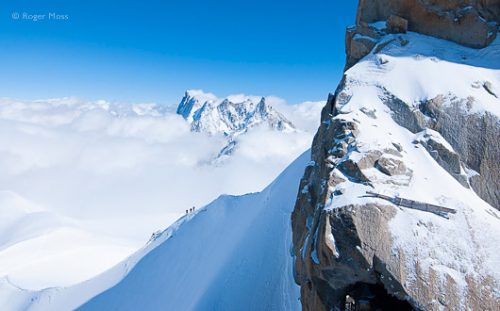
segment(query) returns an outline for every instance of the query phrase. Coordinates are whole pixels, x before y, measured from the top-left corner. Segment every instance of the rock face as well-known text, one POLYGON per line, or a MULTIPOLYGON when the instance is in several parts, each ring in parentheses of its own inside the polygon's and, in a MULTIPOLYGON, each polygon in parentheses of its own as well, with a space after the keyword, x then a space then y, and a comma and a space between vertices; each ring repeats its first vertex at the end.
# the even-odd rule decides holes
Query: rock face
POLYGON ((349 68, 371 51, 381 36, 379 24, 375 27, 373 23, 385 21, 384 30, 389 33, 403 33, 408 30, 456 42, 463 45, 475 48, 483 48, 489 45, 497 36, 500 19, 500 0, 463 0, 459 1, 439 0, 359 0, 356 27, 347 29, 346 40, 346 51, 347 57, 346 68, 349 68))
MULTIPOLYGON (((301 302, 304 310, 321 310, 344 309, 347 296, 356 297, 356 289, 369 287, 373 294, 379 288, 378 300, 372 300, 372 307, 379 306, 380 300, 391 301, 392 306, 399 304, 399 310, 421 309, 426 310, 494 310, 500 303, 500 275, 480 267, 487 260, 494 261, 494 250, 484 253, 490 242, 482 240, 480 230, 500 235, 500 214, 488 207, 476 197, 478 211, 473 211, 471 205, 460 211, 460 215, 449 220, 419 212, 403 213, 391 204, 357 199, 365 193, 359 190, 386 189, 386 184, 394 185, 399 190, 408 183, 401 182, 397 175, 411 178, 412 174, 404 162, 412 162, 392 154, 403 154, 426 147, 412 150, 411 143, 397 142, 393 148, 365 149, 361 146, 368 144, 361 137, 366 134, 366 128, 360 129, 356 122, 351 122, 341 111, 333 116, 325 119, 314 140, 311 165, 307 167, 300 186, 299 196, 292 217, 294 250, 296 258, 296 280, 301 286, 301 302), (382 178, 370 172, 375 167, 390 178, 382 178), (471 249, 462 245, 470 236, 471 249), (439 249, 449 247, 445 254, 436 254, 439 249), (405 223, 403 227, 394 229, 394 223, 405 223), (488 219, 487 225, 477 220, 483 218, 488 219), (398 235, 405 235, 403 241, 396 242, 401 239, 398 235), (364 155, 356 158, 357 151, 364 155), (458 258, 457 263, 449 258, 458 258)), ((457 155, 448 151, 448 147, 442 145, 439 139, 431 140, 426 141, 442 157, 451 172, 461 170, 457 155)), ((339 92, 324 108, 324 115, 330 115, 342 101, 339 92)), ((437 161, 427 174, 432 177, 437 165, 443 165, 437 161)), ((453 202, 460 208, 462 203, 451 200, 446 204, 453 202)), ((457 183, 457 192, 463 187, 457 183)), ((425 154, 419 153, 418 157, 424 158, 425 154)), ((419 132, 415 139, 422 136, 419 132)), ((434 187, 439 188, 440 181, 434 187)))
POLYGON ((499 9, 500 1, 488 1, 466 0, 457 1, 443 0, 360 0, 358 10, 357 19, 358 23, 369 23, 391 19, 391 15, 406 19, 408 23, 408 30, 417 32, 453 41, 470 47, 481 48, 486 46, 493 41, 496 36, 497 28, 496 24, 500 19, 499 9))
POLYGON ((388 17, 386 24, 387 31, 390 33, 406 33, 408 29, 408 20, 405 19, 401 17, 394 15, 392 15, 388 17))
POLYGON ((345 76, 334 94, 330 96, 322 112, 322 122, 313 142, 311 160, 300 183, 299 192, 292 219, 296 282, 301 286, 301 302, 304 310, 345 310, 347 305, 365 308, 368 303, 372 309, 423 310, 496 310, 500 304, 500 272, 497 267, 500 239, 500 174, 500 150, 497 140, 500 135, 500 102, 497 96, 500 85, 499 61, 500 43, 498 39, 481 51, 410 32, 404 33, 406 19, 409 31, 421 30, 425 33, 477 47, 470 42, 461 42, 462 34, 451 39, 433 28, 452 24, 448 14, 439 18, 431 16, 473 5, 471 12, 488 20, 498 18, 498 1, 382 1, 361 1, 357 27, 348 29, 346 38, 348 57, 345 76), (366 197, 367 190, 457 209, 457 213, 448 218, 396 206, 387 201, 366 197), (385 20, 394 15, 384 26, 366 24, 378 20, 385 20), (413 17, 404 14, 409 7, 416 10, 413 17), (392 28, 390 35, 385 28, 392 28))
POLYGON ((429 129, 421 132, 423 134, 413 143, 419 143, 426 148, 429 153, 436 161, 436 162, 465 187, 469 187, 467 176, 464 172, 460 157, 446 141, 442 137, 439 133, 429 129))
MULTIPOLYGON (((500 126, 498 116, 493 115, 487 111, 482 114, 471 113, 471 108, 474 104, 474 97, 458 98, 442 94, 422 102, 415 110, 388 91, 384 100, 389 107, 398 111, 393 116, 401 120, 395 120, 402 126, 415 133, 427 128, 438 131, 456 152, 456 157, 460 156, 463 163, 470 169, 473 176, 467 178, 464 170, 458 168, 456 163, 451 165, 455 165, 455 170, 451 173, 464 185, 470 184, 477 193, 494 207, 500 210, 500 192, 497 185, 500 180, 499 164, 500 160, 500 148, 492 134, 498 133, 500 126), (457 126, 457 124, 476 124, 476 126, 457 126)), ((358 26, 347 29, 346 38, 347 70, 371 52, 378 53, 386 46, 397 41, 403 48, 409 42, 401 36, 385 39, 388 33, 398 33, 405 32, 405 19, 392 14, 406 8, 408 4, 403 5, 401 1, 360 1, 358 9, 358 26), (385 28, 378 25, 369 25, 368 22, 384 18, 388 16, 385 28)), ((420 5, 426 5, 428 10, 434 11, 445 10, 447 17, 452 10, 465 7, 469 10, 474 9, 485 18, 479 18, 481 23, 487 19, 497 21, 488 23, 489 26, 495 25, 492 31, 496 37, 500 15, 500 1, 450 1, 414 1, 420 5)), ((471 87, 482 88, 492 96, 499 99, 490 81, 476 82, 471 87)), ((447 161, 457 161, 439 156, 438 162, 446 169, 450 170, 450 165, 447 161)), ((425 145, 433 157, 438 156, 431 143, 425 145)), ((423 19, 421 23, 430 23, 438 32, 441 27, 423 19)), ((466 30, 455 29, 451 32, 468 33, 466 30)), ((437 37, 446 38, 446 36, 434 33, 437 37)), ((477 38, 477 34, 471 33, 470 36, 477 38)), ((455 41, 472 46, 459 40, 455 41)), ((492 42, 488 41, 485 45, 492 42)))
MULTIPOLYGON (((472 174, 469 180, 469 183, 479 196, 496 208, 500 210, 500 145, 497 141, 500 133, 500 119, 491 113, 487 112, 483 114, 467 113, 467 109, 462 108, 470 101, 468 105, 473 105, 473 98, 459 100, 455 98, 447 98, 442 96, 438 96, 422 104, 422 111, 430 117, 429 127, 439 132, 445 140, 449 142, 460 157, 460 159, 468 168, 479 174, 472 174)), ((451 165, 456 167, 456 163, 451 165)))

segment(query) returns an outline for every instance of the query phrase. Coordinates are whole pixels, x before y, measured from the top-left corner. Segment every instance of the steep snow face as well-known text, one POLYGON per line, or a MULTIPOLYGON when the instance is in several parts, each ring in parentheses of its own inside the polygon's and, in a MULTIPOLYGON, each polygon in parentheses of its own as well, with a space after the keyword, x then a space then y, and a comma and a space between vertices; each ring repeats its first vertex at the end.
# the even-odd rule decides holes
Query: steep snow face
POLYGON ((223 196, 201 209, 184 217, 162 233, 155 236, 149 244, 125 261, 94 279, 69 288, 50 289, 40 292, 21 292, 6 283, 0 285, 1 292, 14 294, 0 297, 0 302, 9 309, 46 310, 66 310, 73 309, 104 290, 111 288, 81 306, 80 310, 270 310, 300 310, 299 289, 293 279, 293 259, 291 253, 291 235, 290 214, 293 208, 300 179, 311 153, 305 152, 262 192, 239 196, 223 196))
POLYGON ((177 109, 177 113, 189 122, 193 131, 204 132, 211 134, 223 133, 227 136, 235 136, 244 132, 251 128, 265 123, 269 128, 280 131, 293 131, 296 127, 280 113, 275 110, 267 101, 271 100, 264 97, 260 98, 255 96, 233 95, 223 99, 219 99, 212 94, 203 92, 198 90, 190 90, 186 92, 177 109))
POLYGON ((302 283, 302 306, 308 310, 341 308, 347 294, 357 284, 383 284, 386 291, 402 300, 410 302, 414 308, 429 310, 480 310, 497 309, 500 302, 500 274, 498 270, 500 237, 500 213, 479 197, 473 188, 471 175, 487 175, 488 184, 498 193, 498 180, 487 174, 498 169, 498 161, 489 161, 499 157, 497 138, 499 134, 500 40, 481 50, 467 48, 450 42, 412 33, 384 36, 373 51, 346 72, 344 80, 323 111, 322 123, 312 148, 314 165, 306 171, 293 216, 294 244, 297 261, 297 280, 302 283), (367 191, 438 205, 457 210, 448 219, 434 214, 398 206, 382 199, 367 196, 367 191), (473 173, 467 159, 478 154, 481 170, 473 173))

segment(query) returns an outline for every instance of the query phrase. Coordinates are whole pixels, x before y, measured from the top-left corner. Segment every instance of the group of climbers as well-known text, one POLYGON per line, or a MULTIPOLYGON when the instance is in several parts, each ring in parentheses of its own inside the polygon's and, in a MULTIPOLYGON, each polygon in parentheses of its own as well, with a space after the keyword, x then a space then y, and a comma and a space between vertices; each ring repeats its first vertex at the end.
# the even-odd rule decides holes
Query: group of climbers
POLYGON ((186 214, 187 214, 191 213, 195 211, 195 207, 193 205, 193 207, 187 210, 186 209, 186 214))

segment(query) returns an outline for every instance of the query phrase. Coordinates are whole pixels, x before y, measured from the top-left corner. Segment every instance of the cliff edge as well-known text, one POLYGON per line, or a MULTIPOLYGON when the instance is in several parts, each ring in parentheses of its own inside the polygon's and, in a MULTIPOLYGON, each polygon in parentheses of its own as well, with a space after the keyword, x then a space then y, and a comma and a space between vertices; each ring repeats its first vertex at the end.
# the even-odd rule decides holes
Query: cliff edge
POLYGON ((321 125, 313 142, 311 160, 302 178, 292 220, 296 281, 301 287, 301 302, 304 310, 346 310, 355 306, 385 309, 412 310, 496 310, 500 304, 500 274, 498 269, 500 237, 500 175, 500 148, 497 142, 500 132, 500 39, 495 39, 498 19, 498 1, 382 1, 360 1, 356 27, 348 29, 346 38, 347 62, 344 78, 322 111, 321 125), (438 215, 399 204, 404 199, 439 207, 453 209, 456 213, 438 215), (471 17, 455 20, 454 14, 465 9, 471 17), (491 34, 477 35, 476 30, 482 27, 494 30, 491 34), (385 200, 368 193, 380 194, 393 200, 385 200), (464 26, 470 20, 477 24, 464 26))

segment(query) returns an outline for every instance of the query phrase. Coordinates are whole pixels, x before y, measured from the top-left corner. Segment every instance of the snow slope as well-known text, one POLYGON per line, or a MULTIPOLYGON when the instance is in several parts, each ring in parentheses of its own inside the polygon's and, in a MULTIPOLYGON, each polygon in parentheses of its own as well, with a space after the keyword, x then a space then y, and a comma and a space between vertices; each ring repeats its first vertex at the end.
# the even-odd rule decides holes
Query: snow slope
MULTIPOLYGON (((194 213, 185 216, 158 236, 144 248, 112 269, 91 280, 69 288, 56 288, 43 291, 12 295, 11 298, 0 295, 0 302, 14 310, 68 310, 74 308, 100 292, 112 287, 83 305, 79 310, 300 310, 299 289, 293 279, 293 259, 291 255, 291 231, 290 214, 294 206, 300 178, 310 156, 310 152, 305 152, 262 192, 238 196, 222 196, 210 204, 194 213)), ((12 292, 16 293, 16 289, 3 284, 3 293, 12 292)))
POLYGON ((24 288, 35 289, 41 289, 50 286, 65 286, 77 283, 91 275, 95 275, 107 270, 126 257, 135 249, 122 240, 96 234, 79 227, 76 222, 45 210, 15 193, 6 191, 0 191, 0 276, 4 276, 11 282, 24 288), (67 262, 86 262, 77 269, 67 262))
POLYGON ((380 44, 388 44, 382 51, 368 55, 351 69, 347 73, 349 79, 359 84, 374 85, 384 88, 403 101, 416 107, 421 101, 431 99, 439 95, 450 96, 462 99, 471 97, 475 99, 469 113, 483 112, 487 111, 498 117, 500 113, 499 97, 500 91, 500 40, 496 39, 486 48, 478 50, 461 46, 455 43, 415 33, 409 33, 404 35, 386 35, 380 44), (489 82, 492 95, 483 85, 489 82), (399 38, 403 38, 405 45, 400 44, 399 38))

